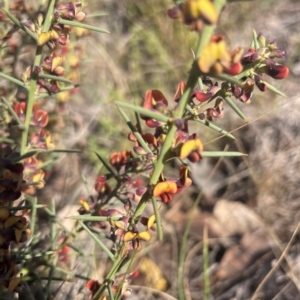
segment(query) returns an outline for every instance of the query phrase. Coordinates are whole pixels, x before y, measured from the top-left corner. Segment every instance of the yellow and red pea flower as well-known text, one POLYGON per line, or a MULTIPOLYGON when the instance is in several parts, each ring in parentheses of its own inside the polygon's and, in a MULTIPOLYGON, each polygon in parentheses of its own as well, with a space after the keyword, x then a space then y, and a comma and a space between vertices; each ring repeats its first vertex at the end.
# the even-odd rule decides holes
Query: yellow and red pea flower
POLYGON ((58 76, 63 76, 64 72, 64 69, 62 65, 64 61, 64 59, 62 56, 58 56, 54 51, 53 53, 45 58, 43 64, 43 70, 48 73, 51 74, 58 76))
POLYGON ((218 74, 223 72, 227 73, 231 75, 236 75, 240 73, 243 69, 242 65, 240 61, 242 57, 242 49, 238 48, 231 52, 229 52, 223 36, 217 35, 213 35, 209 44, 205 46, 201 55, 198 60, 198 65, 201 72, 206 73, 218 74))
POLYGON ((189 172, 189 168, 183 165, 182 164, 179 168, 179 180, 177 182, 177 193, 179 193, 182 189, 191 185, 192 183, 192 179, 188 176, 189 172))
POLYGON ((120 171, 120 169, 124 166, 126 167, 129 162, 129 159, 133 158, 133 155, 131 151, 124 151, 120 152, 116 152, 111 154, 110 159, 110 164, 115 167, 118 172, 120 171))
POLYGON ((218 15, 213 3, 209 0, 188 0, 183 3, 179 5, 168 10, 168 16, 173 19, 181 19, 184 24, 191 26, 189 27, 193 30, 201 31, 203 27, 203 23, 212 25, 216 23, 218 19, 218 15))
POLYGON ((66 3, 61 3, 57 8, 55 11, 61 19, 73 20, 82 21, 84 18, 86 13, 82 12, 82 6, 81 2, 73 3, 75 2, 70 2, 66 3))
MULTIPOLYGON (((30 124, 34 126, 43 127, 45 127, 48 123, 49 118, 47 112, 41 109, 39 109, 38 104, 34 104, 33 106, 32 117, 30 121, 30 124)), ((24 102, 19 102, 15 104, 14 109, 14 110, 18 116, 21 121, 24 122, 25 118, 26 108, 26 103, 24 102)))
POLYGON ((37 189, 41 189, 44 187, 45 183, 44 178, 45 174, 43 170, 37 168, 44 162, 37 160, 34 156, 26 158, 23 160, 24 170, 24 180, 30 184, 25 183, 22 187, 22 191, 27 194, 32 195, 36 194, 35 193, 37 187, 37 189))
POLYGON ((205 102, 212 98, 220 89, 220 87, 215 85, 214 85, 203 91, 195 91, 194 95, 196 100, 200 102, 205 102))
MULTIPOLYGON (((163 93, 158 90, 150 90, 146 92, 146 93, 143 105, 143 107, 149 110, 151 110, 155 112, 160 112, 164 114, 168 113, 167 105, 168 107, 168 102, 163 93)), ((152 119, 149 117, 141 114, 141 118, 146 121, 147 126, 153 128, 160 126, 165 123, 152 119)))
POLYGON ((85 199, 84 197, 80 197, 79 201, 81 206, 81 210, 85 213, 91 212, 90 211, 91 209, 89 204, 85 199))
POLYGON ((86 283, 85 287, 92 292, 91 293, 89 296, 89 300, 90 298, 91 300, 101 286, 101 283, 100 285, 99 281, 92 279, 91 279, 86 283))
POLYGON ((49 42, 54 42, 58 40, 59 39, 59 35, 57 31, 53 29, 51 29, 47 32, 41 32, 38 36, 38 45, 41 46, 49 42))
POLYGON ((106 210, 100 210, 99 213, 100 216, 106 216, 108 217, 108 221, 112 227, 113 227, 116 229, 120 229, 124 232, 127 229, 129 218, 120 211, 116 209, 110 209, 106 210), (118 220, 114 220, 110 218, 112 217, 119 217, 119 219, 118 220))
POLYGON ((30 136, 30 143, 33 148, 45 149, 50 150, 55 149, 55 144, 53 144, 51 140, 51 136, 50 132, 45 130, 42 127, 39 132, 33 133, 30 136))
MULTIPOLYGON (((164 203, 168 203, 169 202, 173 199, 173 195, 181 192, 183 188, 190 186, 192 182, 191 178, 188 177, 189 169, 183 165, 179 167, 179 178, 175 179, 165 179, 161 176, 160 180, 155 186, 152 193, 154 197, 160 197, 162 202, 164 203)), ((155 216, 151 216, 149 219, 150 223, 146 223, 148 227, 153 225, 155 221, 155 216)))
POLYGON ((167 181, 158 182, 155 186, 153 190, 153 196, 156 197, 160 197, 162 202, 164 203, 168 203, 169 202, 173 199, 173 195, 177 193, 177 185, 175 181, 173 180, 165 180, 167 181))
POLYGON ((188 140, 181 145, 179 152, 179 157, 183 160, 187 158, 188 159, 192 162, 196 162, 200 160, 202 158, 201 154, 203 150, 203 145, 200 139, 195 135, 191 135, 188 140))
MULTIPOLYGON (((143 139, 148 145, 151 151, 153 152, 157 152, 158 148, 158 141, 153 134, 149 133, 144 133, 146 134, 141 134, 141 135, 143 139)), ((133 148, 134 152, 139 155, 143 155, 147 154, 146 150, 142 147, 138 141, 136 139, 135 144, 135 145, 133 148)), ((130 137, 131 139, 133 138, 131 137, 130 137)))
POLYGON ((140 250, 142 247, 141 241, 149 241, 151 240, 151 236, 149 232, 147 231, 138 232, 134 231, 127 231, 123 236, 123 241, 126 242, 130 242, 128 249, 129 250, 131 250, 131 248, 134 250, 140 250))
POLYGON ((101 175, 97 177, 96 180, 94 187, 98 194, 102 194, 107 195, 111 192, 111 188, 107 182, 107 177, 103 175, 101 175))

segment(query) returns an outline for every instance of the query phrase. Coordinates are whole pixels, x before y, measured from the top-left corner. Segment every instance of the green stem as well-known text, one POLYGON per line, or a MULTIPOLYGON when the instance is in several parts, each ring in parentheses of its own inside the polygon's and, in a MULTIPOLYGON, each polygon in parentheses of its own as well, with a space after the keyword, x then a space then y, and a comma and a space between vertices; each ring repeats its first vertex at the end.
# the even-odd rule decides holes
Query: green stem
POLYGON ((9 10, 9 4, 8 0, 4 0, 4 6, 5 10, 9 10))
MULTIPOLYGON (((30 81, 28 99, 26 107, 26 114, 24 124, 24 130, 22 131, 21 142, 21 154, 24 154, 27 144, 29 131, 31 116, 32 118, 32 113, 35 95, 37 84, 38 75, 32 75, 30 81)), ((41 64, 42 56, 42 52, 43 46, 37 46, 35 58, 34 62, 33 67, 38 66, 41 64)))
MULTIPOLYGON (((111 282, 111 281, 115 276, 123 260, 123 259, 120 254, 119 254, 110 270, 110 271, 107 275, 105 280, 95 294, 92 299, 93 300, 99 299, 100 295, 104 292, 107 287, 111 282)), ((123 245, 122 249, 124 247, 123 245)), ((120 253, 122 251, 121 249, 120 253)))
MULTIPOLYGON (((21 140, 21 154, 24 154, 27 145, 28 139, 29 130, 31 117, 32 117, 32 111, 35 99, 35 95, 37 86, 38 75, 33 73, 30 80, 28 99, 26 107, 26 114, 24 124, 24 129, 22 133, 21 140)), ((45 20, 43 27, 43 32, 48 32, 50 28, 51 24, 52 18, 55 2, 55 0, 49 0, 48 5, 47 12, 45 20)), ((41 64, 42 58, 43 46, 37 46, 36 51, 36 53, 33 66, 33 71, 36 66, 40 66, 41 64)))

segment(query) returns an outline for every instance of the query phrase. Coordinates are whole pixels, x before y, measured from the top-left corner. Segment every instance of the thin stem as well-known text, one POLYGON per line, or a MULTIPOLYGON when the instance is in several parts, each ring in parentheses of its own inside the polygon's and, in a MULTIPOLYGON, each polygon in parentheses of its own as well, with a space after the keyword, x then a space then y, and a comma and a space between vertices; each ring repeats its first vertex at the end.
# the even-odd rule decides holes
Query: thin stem
POLYGON ((15 78, 4 73, 0 72, 0 77, 1 77, 18 85, 25 88, 27 87, 23 84, 25 83, 15 78))
POLYGON ((163 239, 163 232, 162 228, 160 215, 159 210, 157 203, 157 201, 153 198, 155 197, 151 197, 151 201, 153 206, 155 217, 156 224, 157 226, 157 231, 158 239, 161 243, 163 239))
POLYGON ((69 25, 67 26, 72 26, 80 28, 82 28, 98 32, 105 33, 111 33, 105 29, 100 28, 86 24, 74 21, 71 21, 63 19, 59 19, 58 22, 60 24, 69 25))
POLYGON ((9 10, 9 1, 8 0, 4 0, 4 6, 5 10, 9 10))
MULTIPOLYGON (((36 53, 33 65, 33 70, 32 75, 30 81, 28 99, 26 107, 26 114, 24 124, 24 129, 22 133, 21 140, 21 154, 24 154, 27 145, 30 122, 32 115, 32 111, 35 99, 35 95, 37 86, 38 74, 35 74, 34 71, 35 66, 40 66, 42 60, 42 56, 43 46, 37 46, 36 51, 36 53)), ((43 28, 43 32, 48 32, 50 28, 51 24, 52 18, 55 2, 55 0, 50 0, 48 4, 48 7, 46 16, 43 28)))
MULTIPOLYGON (((27 145, 29 129, 30 125, 30 119, 31 121, 33 107, 37 83, 38 76, 32 74, 30 81, 29 91, 27 104, 26 107, 26 114, 24 124, 24 129, 22 133, 21 140, 21 154, 24 154, 27 145)), ((38 66, 41 64, 42 56, 42 50, 43 46, 37 46, 35 58, 34 62, 33 67, 38 66)))
MULTIPOLYGON (((111 267, 110 271, 107 275, 105 280, 93 297, 92 300, 100 299, 99 298, 99 296, 102 295, 102 294, 107 287, 108 283, 109 285, 112 279, 113 279, 121 264, 123 260, 123 256, 122 258, 120 254, 119 254, 117 258, 114 262, 113 266, 111 267)), ((119 252, 122 252, 123 248, 122 246, 122 250, 119 252)))

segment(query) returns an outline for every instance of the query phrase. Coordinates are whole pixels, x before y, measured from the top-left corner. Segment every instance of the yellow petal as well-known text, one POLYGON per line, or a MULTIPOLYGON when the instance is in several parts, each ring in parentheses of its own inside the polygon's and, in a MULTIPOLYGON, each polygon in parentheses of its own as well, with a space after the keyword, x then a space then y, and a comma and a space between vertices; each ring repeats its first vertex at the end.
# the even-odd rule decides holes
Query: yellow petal
POLYGON ((218 15, 216 10, 213 4, 210 0, 188 0, 184 3, 182 12, 185 24, 189 24, 196 20, 201 19, 207 23, 210 24, 214 24, 216 23, 218 19, 218 15))
POLYGON ((150 241, 151 237, 150 233, 148 231, 145 231, 138 233, 138 238, 145 241, 150 241))
POLYGON ((65 91, 58 93, 56 96, 59 102, 64 102, 64 103, 68 101, 70 97, 70 92, 68 91, 65 91))
POLYGON ((90 207, 87 201, 82 198, 80 198, 80 203, 82 207, 83 207, 85 211, 90 211, 90 207))
POLYGON ((200 16, 208 23, 210 24, 214 24, 216 23, 218 19, 218 15, 214 5, 210 0, 198 0, 198 8, 200 16))
POLYGON ((186 23, 190 23, 190 22, 199 18, 200 17, 198 7, 198 0, 188 0, 184 3, 182 12, 183 14, 184 20, 186 23))
POLYGON ((53 58, 52 62, 51 71, 53 71, 59 66, 63 63, 63 57, 59 56, 57 56, 53 58))
POLYGON ((53 142, 52 144, 51 135, 48 131, 46 134, 46 138, 45 140, 46 146, 48 150, 52 150, 55 149, 55 145, 53 142))
POLYGON ((229 67, 231 61, 231 57, 229 52, 228 51, 227 46, 224 39, 221 40, 221 41, 217 43, 218 53, 218 58, 223 66, 229 67))
POLYGON ((48 33, 50 33, 51 39, 52 40, 57 40, 59 37, 58 33, 54 30, 52 30, 48 33))
POLYGON ((35 185, 36 188, 41 189, 45 186, 45 181, 43 180, 44 176, 44 171, 42 170, 36 170, 38 171, 34 174, 33 178, 33 182, 37 183, 39 184, 35 185))
POLYGON ((182 145, 180 152, 180 158, 183 159, 187 158, 193 151, 200 153, 203 151, 203 145, 200 139, 195 139, 193 140, 189 140, 182 145))
POLYGON ((150 216, 150 218, 148 220, 147 224, 147 228, 150 229, 155 222, 156 221, 155 216, 156 215, 154 215, 150 216))
POLYGON ((110 225, 117 228, 125 230, 127 229, 127 224, 126 226, 125 222, 121 221, 118 221, 110 220, 110 225))
POLYGON ((169 193, 173 194, 177 192, 177 186, 175 182, 165 181, 164 182, 160 182, 154 187, 153 194, 154 197, 157 197, 164 193, 169 193))
POLYGON ((39 35, 38 40, 38 45, 42 46, 43 45, 47 43, 47 42, 51 40, 51 32, 43 32, 39 35))
POLYGON ((136 238, 137 237, 137 233, 134 233, 130 231, 129 231, 125 233, 123 239, 124 242, 127 242, 132 240, 136 238))
POLYGON ((199 69, 204 73, 208 73, 212 67, 218 59, 219 55, 219 52, 218 47, 216 43, 209 43, 203 50, 202 54, 199 59, 198 62, 199 69))
POLYGON ((75 68, 73 67, 77 67, 79 63, 79 59, 77 55, 72 55, 69 59, 69 61, 70 67, 75 68))

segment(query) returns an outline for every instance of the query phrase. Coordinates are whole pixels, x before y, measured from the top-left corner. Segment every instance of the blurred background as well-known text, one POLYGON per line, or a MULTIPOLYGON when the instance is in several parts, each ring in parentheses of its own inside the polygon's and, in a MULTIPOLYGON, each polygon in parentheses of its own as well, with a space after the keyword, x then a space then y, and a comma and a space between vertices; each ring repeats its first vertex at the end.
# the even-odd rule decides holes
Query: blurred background
MULTIPOLYGON (((279 48, 285 50, 288 56, 281 61, 290 68, 290 76, 283 81, 267 80, 288 96, 286 98, 277 96, 271 92, 255 91, 250 104, 236 103, 246 116, 249 122, 247 126, 225 105, 225 117, 215 123, 228 131, 234 130, 235 142, 224 137, 216 140, 219 135, 198 126, 194 128, 205 145, 205 150, 221 150, 238 151, 250 154, 243 158, 205 159, 191 167, 194 185, 163 209, 162 217, 165 234, 163 243, 154 242, 139 254, 134 267, 139 270, 140 276, 132 282, 132 299, 177 299, 178 260, 182 237, 187 221, 193 217, 184 267, 184 291, 187 299, 249 299, 268 272, 276 262, 293 233, 300 219, 300 156, 299 152, 300 98, 299 88, 300 72, 300 0, 268 0, 262 1, 231 1, 223 10, 216 32, 224 36, 231 49, 240 46, 247 50, 251 42, 253 29, 264 34, 267 40, 276 40, 279 48), (203 271, 204 260, 209 264, 209 298, 204 298, 205 277, 203 271), (208 230, 208 255, 203 257, 203 228, 208 230), (192 204, 202 191, 203 196, 195 215, 191 215, 192 204)), ((46 186, 40 193, 42 203, 49 203, 53 197, 57 205, 59 218, 77 214, 80 196, 88 196, 82 177, 91 188, 102 167, 96 156, 95 151, 108 158, 110 153, 130 148, 127 138, 128 131, 114 106, 115 100, 141 104, 146 90, 157 89, 163 92, 167 99, 172 99, 178 83, 187 79, 198 35, 179 22, 169 19, 166 14, 167 9, 173 6, 172 1, 145 0, 103 1, 86 0, 82 2, 86 17, 85 22, 109 30, 110 34, 89 33, 84 30, 73 32, 71 37, 78 45, 73 53, 78 58, 78 71, 76 79, 80 86, 77 93, 52 100, 58 102, 60 111, 64 116, 60 123, 57 119, 57 114, 53 110, 52 117, 58 135, 53 136, 56 143, 65 147, 80 149, 83 153, 58 156, 46 186)), ((259 293, 260 299, 300 299, 300 255, 299 233, 295 238, 283 262, 259 293)), ((66 282, 61 299, 85 299, 72 284, 66 282)), ((93 264, 94 274, 100 282, 105 272, 105 262, 93 264)), ((24 71, 23 65, 31 58, 26 58, 20 65, 20 72, 24 71)))

